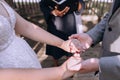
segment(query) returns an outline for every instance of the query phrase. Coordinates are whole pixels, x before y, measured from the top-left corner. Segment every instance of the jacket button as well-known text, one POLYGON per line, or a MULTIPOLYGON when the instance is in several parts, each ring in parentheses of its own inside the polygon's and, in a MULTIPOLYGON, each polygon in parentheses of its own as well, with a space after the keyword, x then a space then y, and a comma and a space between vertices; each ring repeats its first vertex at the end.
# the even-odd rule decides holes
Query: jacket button
POLYGON ((112 28, 110 27, 109 26, 108 31, 112 31, 112 28))

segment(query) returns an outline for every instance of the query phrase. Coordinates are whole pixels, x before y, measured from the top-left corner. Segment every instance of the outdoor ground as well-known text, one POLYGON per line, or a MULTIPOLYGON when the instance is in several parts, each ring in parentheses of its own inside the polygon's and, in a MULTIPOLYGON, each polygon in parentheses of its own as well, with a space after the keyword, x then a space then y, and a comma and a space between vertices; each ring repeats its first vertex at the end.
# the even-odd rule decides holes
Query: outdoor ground
MULTIPOLYGON (((54 65, 52 58, 49 56, 45 55, 45 47, 46 45, 42 43, 36 42, 29 40, 26 39, 31 46, 32 44, 32 47, 35 51, 37 53, 38 59, 39 59, 41 63, 43 68, 49 67, 53 67, 54 65)), ((97 18, 98 20, 97 16, 93 15, 82 15, 83 27, 84 32, 85 32, 92 28, 92 26, 93 28, 96 23, 97 25, 97 18)), ((83 74, 77 73, 71 78, 65 79, 68 80, 98 80, 98 76, 99 75, 95 76, 94 73, 83 74)), ((99 43, 98 45, 97 45, 93 48, 88 49, 86 52, 81 55, 81 56, 83 59, 87 59, 93 57, 99 57, 100 45, 99 43)), ((63 57, 59 60, 59 65, 63 63, 66 59, 67 58, 63 57)), ((45 22, 44 19, 40 19, 39 22, 39 23, 43 24, 40 26, 44 26, 45 22)), ((37 20, 37 18, 34 19, 37 20)))

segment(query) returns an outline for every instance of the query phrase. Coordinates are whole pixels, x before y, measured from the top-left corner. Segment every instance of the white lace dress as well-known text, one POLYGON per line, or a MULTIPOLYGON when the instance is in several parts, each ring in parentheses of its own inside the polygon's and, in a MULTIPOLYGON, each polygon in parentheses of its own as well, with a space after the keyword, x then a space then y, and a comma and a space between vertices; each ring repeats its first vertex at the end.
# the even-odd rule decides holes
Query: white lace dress
POLYGON ((15 15, 13 10, 7 5, 0 1, 0 5, 1 3, 9 14, 9 16, 10 20, 9 20, 5 17, 1 15, 0 16, 0 68, 41 68, 40 62, 39 62, 35 53, 25 40, 24 40, 21 38, 17 36, 16 35, 14 29, 16 21, 15 15))

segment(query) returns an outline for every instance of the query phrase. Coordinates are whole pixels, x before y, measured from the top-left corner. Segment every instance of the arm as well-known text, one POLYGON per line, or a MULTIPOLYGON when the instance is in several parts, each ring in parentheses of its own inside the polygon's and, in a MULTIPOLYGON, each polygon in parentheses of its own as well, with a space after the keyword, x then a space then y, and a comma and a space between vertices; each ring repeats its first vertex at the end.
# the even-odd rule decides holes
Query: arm
POLYGON ((88 59, 84 61, 81 63, 79 64, 81 64, 80 67, 81 67, 79 71, 81 73, 85 73, 94 72, 99 70, 100 78, 103 78, 104 80, 117 79, 119 80, 120 79, 119 75, 120 71, 120 55, 115 55, 117 56, 103 57, 99 59, 95 58, 88 59))
POLYGON ((62 73, 63 75, 62 69, 60 67, 57 67, 53 68, 48 68, 44 69, 46 68, 42 69, 0 69, 0 79, 3 80, 60 80, 61 78, 62 73))
POLYGON ((3 80, 62 80, 67 78, 71 76, 76 72, 74 71, 69 71, 66 66, 67 62, 67 60, 62 66, 58 67, 50 68, 36 69, 0 69, 0 79, 3 80))
MULTIPOLYGON (((16 13, 15 14, 17 19, 16 20, 15 29, 16 33, 20 34, 24 36, 33 40, 37 41, 51 45, 58 47, 68 52, 70 52, 70 48, 69 45, 71 41, 72 40, 69 40, 65 41, 56 36, 55 36, 50 33, 46 31, 40 27, 32 23, 27 21, 27 20, 24 19, 16 13)), ((74 52, 78 51, 80 51, 76 48, 74 50, 74 52)), ((76 47, 76 46, 73 46, 75 47, 76 47)))
POLYGON ((68 66, 68 69, 72 71, 77 71, 83 74, 84 73, 94 72, 99 70, 99 59, 96 58, 91 58, 86 60, 82 60, 81 58, 76 58, 76 57, 71 58, 71 60, 69 60, 70 62, 68 62, 69 64, 66 65, 68 66), (72 66, 71 66, 72 63, 72 66), (74 64, 75 64, 75 65, 74 64), (73 65, 74 65, 74 66, 73 65))
POLYGON ((93 42, 94 45, 100 42, 100 40, 101 42, 105 31, 105 29, 107 24, 106 24, 108 20, 109 16, 109 14, 106 14, 104 18, 92 29, 87 32, 88 35, 92 38, 93 42))
POLYGON ((38 26, 32 23, 27 21, 20 16, 16 13, 15 12, 17 19, 15 27, 15 30, 17 33, 22 35, 33 40, 38 41, 52 45, 56 46, 60 48, 61 48, 61 46, 63 42, 63 40, 49 33, 38 26))
POLYGON ((118 79, 119 80, 120 79, 119 75, 120 71, 120 62, 119 58, 120 60, 120 55, 116 55, 118 56, 104 57, 100 59, 95 58, 91 58, 86 60, 81 60, 83 61, 79 60, 81 59, 71 58, 72 60, 69 61, 71 62, 67 62, 70 64, 67 64, 69 70, 73 71, 77 71, 81 73, 81 74, 86 73, 94 72, 99 70, 100 76, 99 74, 100 78, 101 78, 101 77, 106 80, 107 78, 107 80, 112 79, 110 80, 114 79, 118 79), (72 67, 71 65, 72 63, 72 67))
POLYGON ((77 48, 81 50, 79 51, 82 51, 88 49, 93 43, 95 45, 96 44, 101 41, 102 41, 103 36, 105 31, 106 25, 106 24, 108 20, 109 15, 107 14, 100 23, 95 26, 94 28, 90 30, 86 33, 74 34, 69 37, 69 39, 78 39, 80 41, 81 45, 81 46, 77 48))

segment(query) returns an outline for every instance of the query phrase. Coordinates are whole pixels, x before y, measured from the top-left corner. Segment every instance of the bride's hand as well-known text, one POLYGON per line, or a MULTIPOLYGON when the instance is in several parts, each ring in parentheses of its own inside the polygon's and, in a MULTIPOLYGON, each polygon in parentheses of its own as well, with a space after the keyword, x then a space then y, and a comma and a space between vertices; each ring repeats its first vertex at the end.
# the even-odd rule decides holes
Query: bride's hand
POLYGON ((73 75, 77 72, 78 72, 80 67, 79 66, 78 64, 83 60, 80 58, 76 57, 72 56, 74 57, 71 57, 60 66, 63 73, 62 74, 62 79, 68 78, 69 77, 73 75))
POLYGON ((62 43, 61 48, 66 51, 68 52, 75 53, 80 53, 81 47, 81 46, 80 42, 76 39, 69 39, 71 40, 67 40, 62 43))
POLYGON ((67 66, 68 70, 73 71, 79 71, 81 67, 81 64, 79 64, 83 61, 82 58, 78 55, 80 54, 74 54, 74 56, 69 59, 67 63, 67 66))

